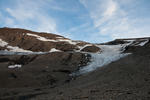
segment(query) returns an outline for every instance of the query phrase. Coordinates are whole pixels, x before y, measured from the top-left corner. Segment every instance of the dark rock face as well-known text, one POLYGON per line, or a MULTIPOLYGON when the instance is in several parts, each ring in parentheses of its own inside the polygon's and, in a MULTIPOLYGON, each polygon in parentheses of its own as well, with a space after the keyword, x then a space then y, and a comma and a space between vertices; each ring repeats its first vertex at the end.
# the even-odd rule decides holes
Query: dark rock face
POLYGON ((96 46, 88 46, 84 48, 80 51, 87 52, 92 52, 93 53, 100 52, 100 48, 96 46))
POLYGON ((14 55, 6 56, 2 55, 4 56, 0 56, 0 62, 4 62, 7 63, 5 62, 9 63, 9 65, 19 64, 24 65, 25 65, 33 61, 38 55, 14 55))
POLYGON ((75 53, 56 52, 52 53, 43 55, 22 55, 0 56, 0 79, 1 77, 0 86, 1 88, 8 87, 16 88, 18 87, 22 87, 22 88, 26 86, 30 87, 47 86, 55 85, 59 84, 63 84, 66 80, 70 80, 69 74, 76 70, 78 70, 81 66, 85 66, 90 60, 90 56, 86 54, 76 53, 75 53), (14 65, 17 64, 21 64, 22 66, 22 68, 18 68, 10 69, 7 67, 10 65, 14 65), (12 78, 14 79, 9 79, 12 78), (32 79, 32 83, 31 81, 32 79))
POLYGON ((107 43, 105 43, 103 44, 110 45, 115 45, 128 43, 128 42, 118 39, 115 40, 107 43))
POLYGON ((0 50, 5 50, 7 48, 4 47, 0 47, 0 50))

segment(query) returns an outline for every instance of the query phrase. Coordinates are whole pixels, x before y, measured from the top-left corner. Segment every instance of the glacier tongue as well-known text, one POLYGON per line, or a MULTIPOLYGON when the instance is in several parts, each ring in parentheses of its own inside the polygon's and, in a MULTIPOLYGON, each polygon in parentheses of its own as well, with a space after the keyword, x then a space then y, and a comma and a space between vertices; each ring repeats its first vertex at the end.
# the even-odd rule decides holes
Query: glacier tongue
POLYGON ((91 55, 91 63, 90 63, 86 66, 80 68, 79 71, 72 73, 71 76, 76 76, 89 72, 96 70, 98 68, 111 63, 111 62, 119 60, 119 59, 128 55, 130 54, 128 53, 121 53, 123 52, 125 48, 128 44, 123 44, 125 45, 96 45, 101 48, 102 52, 100 53, 90 53, 91 55))

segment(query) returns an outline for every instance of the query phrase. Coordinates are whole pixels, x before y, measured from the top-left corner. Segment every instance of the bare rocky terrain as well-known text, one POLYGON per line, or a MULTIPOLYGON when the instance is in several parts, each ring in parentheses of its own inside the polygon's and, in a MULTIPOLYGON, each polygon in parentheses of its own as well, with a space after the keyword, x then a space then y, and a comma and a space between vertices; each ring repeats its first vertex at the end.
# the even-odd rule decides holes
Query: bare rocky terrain
POLYGON ((150 100, 150 41, 149 43, 150 38, 119 39, 107 43, 99 44, 94 44, 81 41, 74 41, 59 35, 33 32, 28 30, 20 29, 5 28, 1 28, 0 31, 0 95, 0 100, 150 100), (95 70, 80 75, 74 76, 70 75, 74 72, 76 72, 94 62, 92 58, 92 54, 97 54, 101 55, 104 51, 101 45, 109 46, 110 47, 114 45, 119 45, 123 48, 122 53, 129 53, 129 55, 113 61, 100 67, 95 70), (12 65, 21 65, 21 67, 15 67, 12 65), (124 44, 129 44, 127 45, 124 48, 124 44))

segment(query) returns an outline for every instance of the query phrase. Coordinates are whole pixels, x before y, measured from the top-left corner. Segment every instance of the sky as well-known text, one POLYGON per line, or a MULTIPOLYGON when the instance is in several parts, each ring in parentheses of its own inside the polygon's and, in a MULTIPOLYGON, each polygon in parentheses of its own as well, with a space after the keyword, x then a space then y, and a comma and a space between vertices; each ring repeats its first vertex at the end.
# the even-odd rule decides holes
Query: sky
POLYGON ((58 34, 70 38, 74 40, 81 40, 94 43, 100 43, 110 41, 119 38, 125 38, 146 37, 150 37, 150 0, 0 0, 0 27, 23 28, 27 29, 40 32, 45 32, 58 34))

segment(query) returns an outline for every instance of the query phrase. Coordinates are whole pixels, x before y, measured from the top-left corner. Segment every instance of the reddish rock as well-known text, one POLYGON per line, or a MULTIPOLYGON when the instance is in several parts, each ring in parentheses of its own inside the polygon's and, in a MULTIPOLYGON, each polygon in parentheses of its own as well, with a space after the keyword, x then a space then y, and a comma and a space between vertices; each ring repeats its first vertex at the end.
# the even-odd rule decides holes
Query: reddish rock
POLYGON ((94 46, 87 46, 80 51, 89 52, 95 53, 100 51, 101 49, 99 47, 92 45, 94 46))
POLYGON ((41 36, 47 39, 51 39, 55 40, 59 38, 64 39, 68 39, 63 37, 64 36, 57 35, 50 33, 49 34, 45 33, 34 32, 29 30, 20 29, 16 28, 0 28, 0 38, 4 41, 5 41, 10 44, 8 45, 15 46, 16 46, 23 49, 32 51, 37 52, 41 51, 42 52, 47 52, 51 50, 53 48, 60 49, 58 50, 65 51, 72 51, 78 49, 77 46, 64 41, 57 42, 49 41, 41 41, 36 38, 37 37, 27 35, 27 33, 34 34, 40 36, 41 36))
POLYGON ((89 44, 88 42, 78 41, 80 42, 76 44, 79 46, 83 46, 89 44))

